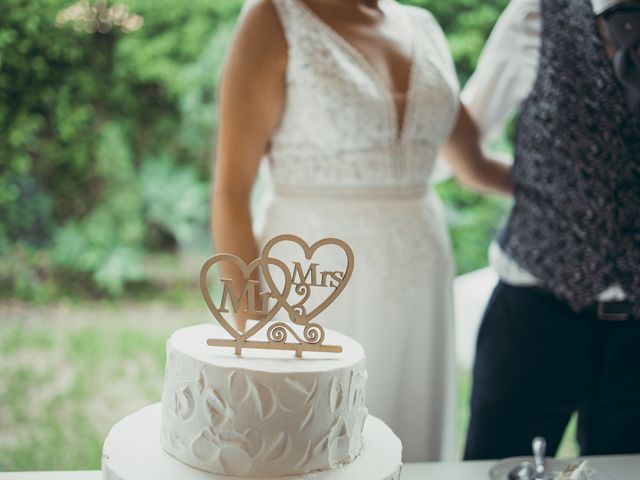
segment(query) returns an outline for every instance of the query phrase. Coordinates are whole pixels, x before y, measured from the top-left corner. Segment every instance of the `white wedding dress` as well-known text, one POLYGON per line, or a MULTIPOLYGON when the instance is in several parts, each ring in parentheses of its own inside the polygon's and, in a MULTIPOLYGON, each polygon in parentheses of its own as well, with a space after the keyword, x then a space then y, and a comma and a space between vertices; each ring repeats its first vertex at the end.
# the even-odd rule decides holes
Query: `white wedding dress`
POLYGON ((352 279, 340 297, 318 319, 318 323, 356 338, 366 348, 368 373, 367 404, 371 413, 389 424, 404 443, 404 462, 452 459, 455 446, 455 369, 452 294, 453 264, 440 203, 429 184, 439 148, 448 135, 458 112, 458 85, 448 47, 440 27, 427 11, 390 2, 389 14, 404 16, 413 45, 412 63, 404 117, 399 123, 393 97, 375 70, 357 50, 299 0, 273 0, 288 43, 285 109, 262 168, 266 171, 267 194, 263 197, 254 227, 260 244, 281 233, 295 233, 310 244, 324 237, 337 237, 350 243, 355 255, 355 267, 352 279))

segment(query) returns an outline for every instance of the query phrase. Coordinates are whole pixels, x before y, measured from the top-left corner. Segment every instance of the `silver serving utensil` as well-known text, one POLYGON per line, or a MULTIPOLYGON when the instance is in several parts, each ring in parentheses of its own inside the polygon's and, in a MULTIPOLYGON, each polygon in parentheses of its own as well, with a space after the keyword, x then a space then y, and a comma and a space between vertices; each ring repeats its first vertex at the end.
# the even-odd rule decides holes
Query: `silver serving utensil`
POLYGON ((527 461, 522 461, 517 465, 510 470, 507 476, 507 480, 533 480, 535 472, 535 467, 531 462, 527 461))
POLYGON ((533 478, 536 480, 547 480, 552 477, 545 475, 545 466, 546 440, 542 437, 535 437, 532 442, 532 447, 534 460, 535 470, 535 475, 533 478))

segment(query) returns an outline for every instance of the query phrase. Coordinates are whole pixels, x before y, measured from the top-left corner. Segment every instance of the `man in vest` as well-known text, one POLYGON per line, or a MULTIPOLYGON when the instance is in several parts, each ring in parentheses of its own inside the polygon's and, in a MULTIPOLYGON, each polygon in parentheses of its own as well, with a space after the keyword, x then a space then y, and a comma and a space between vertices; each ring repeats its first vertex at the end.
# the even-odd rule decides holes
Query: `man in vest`
POLYGON ((518 113, 513 173, 515 203, 507 223, 490 249, 490 260, 501 279, 490 299, 479 333, 473 379, 470 422, 464 458, 483 459, 529 454, 533 436, 545 436, 549 455, 555 454, 569 420, 577 412, 577 436, 582 455, 640 453, 640 1, 541 0, 512 0, 497 24, 480 59, 478 69, 463 92, 463 99, 476 123, 480 135, 487 137, 503 127, 515 109, 518 113))

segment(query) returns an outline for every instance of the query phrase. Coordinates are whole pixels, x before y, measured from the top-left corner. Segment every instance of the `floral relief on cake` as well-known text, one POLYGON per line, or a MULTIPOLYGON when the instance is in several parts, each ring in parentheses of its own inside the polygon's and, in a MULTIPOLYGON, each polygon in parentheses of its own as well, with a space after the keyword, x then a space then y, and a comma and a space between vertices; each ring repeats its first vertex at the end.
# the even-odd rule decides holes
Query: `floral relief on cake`
POLYGON ((301 432, 307 428, 310 424, 312 419, 313 419, 314 411, 315 410, 313 406, 310 406, 302 422, 299 427, 299 431, 301 432))
POLYGON ((205 370, 202 365, 200 368, 200 372, 196 383, 197 390, 201 395, 207 386, 207 378, 205 372, 205 370))
POLYGON ((210 429, 206 428, 194 439, 191 446, 191 450, 194 456, 199 460, 203 462, 213 462, 219 457, 221 449, 220 448, 219 441, 215 435, 210 429))
POLYGON ((368 416, 368 411, 366 407, 364 407, 362 413, 354 424, 351 431, 351 438, 358 438, 362 436, 363 431, 367 416, 368 416))
POLYGON ((175 431, 171 431, 169 435, 169 441, 172 447, 176 450, 181 450, 186 448, 186 446, 183 442, 177 435, 175 431))
POLYGON ((223 432, 227 435, 227 439, 210 428, 205 428, 194 440, 191 447, 191 451, 198 460, 207 464, 214 464, 219 463, 226 474, 233 475, 243 475, 249 472, 253 465, 253 460, 246 448, 248 443, 246 436, 231 431, 223 432))
POLYGON ((214 389, 208 391, 205 401, 212 427, 220 427, 235 416, 235 412, 225 402, 219 392, 214 389))
POLYGON ((195 400, 193 391, 189 385, 184 385, 175 392, 174 412, 178 417, 184 421, 189 421, 195 412, 195 400))
POLYGON ((224 469, 225 473, 229 475, 240 476, 244 475, 251 471, 253 464, 253 460, 245 449, 236 444, 231 443, 225 445, 222 449, 220 457, 220 462, 224 469))
POLYGON ((286 457, 290 451, 291 447, 291 441, 288 434, 285 432, 281 432, 273 444, 268 450, 264 456, 264 460, 270 462, 279 461, 286 457))
POLYGON ((328 444, 329 444, 328 459, 329 465, 334 466, 346 460, 345 457, 345 452, 349 452, 350 440, 345 421, 343 417, 338 417, 330 429, 328 444))
POLYGON ((343 391, 342 386, 338 379, 334 377, 331 383, 329 391, 329 402, 330 410, 332 413, 337 411, 340 407, 342 402, 343 396, 343 391))
POLYGON ((349 380, 348 397, 349 408, 354 409, 363 408, 365 404, 365 394, 367 375, 366 369, 358 372, 351 371, 349 380))
MULTIPOLYGON (((350 459, 349 456, 350 438, 346 423, 343 417, 339 416, 334 421, 327 431, 312 448, 310 440, 301 461, 296 465, 300 468, 309 467, 313 464, 325 464, 332 467, 345 462, 350 459)), ((351 456, 355 457, 355 453, 351 456)))
POLYGON ((311 447, 311 441, 307 439, 306 447, 304 451, 304 453, 300 460, 295 466, 296 469, 305 470, 308 465, 311 459, 312 450, 311 447))
POLYGON ((167 365, 168 374, 163 397, 164 412, 162 442, 169 451, 187 464, 218 474, 241 476, 255 476, 268 472, 270 476, 294 475, 323 470, 353 461, 359 454, 362 446, 361 439, 366 411, 364 404, 366 372, 362 363, 341 371, 319 374, 255 375, 243 369, 230 369, 225 372, 218 372, 201 363, 181 362, 176 357, 176 364, 167 365))
POLYGON ((232 402, 238 404, 242 403, 247 400, 251 392, 249 382, 246 375, 241 371, 234 371, 230 372, 228 386, 232 402))
POLYGON ((259 415, 261 420, 267 420, 276 411, 277 401, 272 390, 268 387, 256 381, 252 386, 252 396, 255 408, 259 415))
POLYGON ((263 437, 259 430, 254 428, 246 431, 244 435, 247 441, 247 451, 252 458, 258 458, 261 454, 265 445, 263 437))
POLYGON ((313 400, 317 390, 317 379, 314 379, 312 385, 308 386, 304 385, 301 381, 289 377, 285 377, 282 382, 278 387, 278 398, 280 402, 280 407, 287 412, 294 412, 299 410, 301 406, 306 405, 313 400))

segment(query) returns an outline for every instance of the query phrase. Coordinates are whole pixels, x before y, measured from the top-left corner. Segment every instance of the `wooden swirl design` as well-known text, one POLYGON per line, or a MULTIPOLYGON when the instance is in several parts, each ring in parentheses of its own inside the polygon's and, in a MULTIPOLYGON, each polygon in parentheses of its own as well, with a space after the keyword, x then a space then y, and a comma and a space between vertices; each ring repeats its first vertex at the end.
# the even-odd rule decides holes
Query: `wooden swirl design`
POLYGON ((304 327, 303 334, 306 342, 313 344, 321 344, 324 340, 325 333, 323 328, 317 324, 308 324, 304 327))
POLYGON ((273 322, 267 330, 267 337, 270 342, 286 342, 290 333, 299 343, 316 344, 321 344, 324 339, 325 333, 323 328, 317 324, 307 324, 303 331, 303 339, 289 324, 282 322, 273 322))

